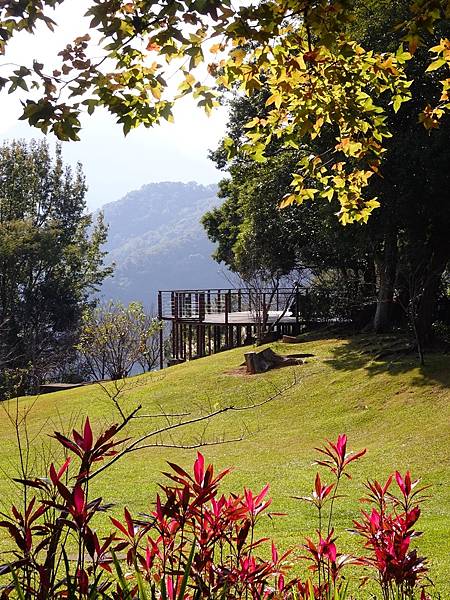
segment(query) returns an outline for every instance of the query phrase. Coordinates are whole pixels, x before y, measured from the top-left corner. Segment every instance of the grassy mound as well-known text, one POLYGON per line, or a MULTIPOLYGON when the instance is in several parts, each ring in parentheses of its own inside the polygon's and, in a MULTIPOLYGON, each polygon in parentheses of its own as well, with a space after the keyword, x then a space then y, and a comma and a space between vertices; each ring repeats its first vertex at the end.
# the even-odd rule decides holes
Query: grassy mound
MULTIPOLYGON (((302 352, 315 354, 302 365, 275 370, 262 375, 244 377, 237 368, 242 360, 244 350, 238 349, 170 368, 159 374, 129 379, 122 404, 126 412, 141 404, 144 417, 133 422, 126 434, 134 436, 165 425, 165 418, 150 416, 162 412, 195 415, 231 405, 241 407, 260 403, 296 378, 298 383, 276 399, 253 409, 228 412, 213 419, 205 430, 205 423, 174 430, 172 437, 158 438, 159 443, 189 445, 200 439, 244 438, 240 441, 211 446, 202 450, 206 458, 218 467, 236 467, 224 482, 225 489, 239 491, 244 485, 255 490, 270 482, 274 511, 286 512, 288 516, 261 523, 261 532, 277 539, 283 547, 299 544, 305 534, 311 534, 316 526, 314 510, 291 497, 309 493, 313 486, 315 446, 343 431, 348 434, 350 448, 357 450, 367 446, 368 454, 352 468, 353 478, 346 486, 346 497, 337 507, 337 518, 340 529, 350 528, 352 518, 357 517, 363 481, 368 477, 383 480, 391 470, 411 470, 413 477, 422 477, 423 483, 432 485, 430 498, 424 506, 419 528, 426 533, 419 541, 421 552, 430 557, 431 575, 444 597, 450 593, 449 521, 450 357, 434 353, 426 358, 426 367, 419 368, 415 356, 380 356, 379 351, 371 352, 371 339, 361 336, 347 339, 317 339, 293 346, 273 343, 272 348, 282 354, 302 352)), ((38 397, 29 416, 30 435, 33 442, 36 474, 44 472, 42 465, 56 447, 47 435, 55 430, 67 432, 88 414, 96 431, 119 418, 115 409, 97 385, 38 397)), ((159 447, 132 453, 94 480, 95 493, 116 504, 115 512, 120 513, 122 505, 128 505, 135 512, 149 510, 167 459, 188 467, 193 461, 196 451, 159 447)), ((15 475, 17 452, 12 428, 5 415, 1 419, 0 467, 3 471, 0 487, 2 510, 6 509, 17 492, 7 476, 15 475)), ((356 548, 356 540, 343 532, 338 546, 350 551, 356 548)), ((30 406, 32 399, 22 399, 21 408, 30 406)), ((103 528, 110 529, 106 517, 103 528)))

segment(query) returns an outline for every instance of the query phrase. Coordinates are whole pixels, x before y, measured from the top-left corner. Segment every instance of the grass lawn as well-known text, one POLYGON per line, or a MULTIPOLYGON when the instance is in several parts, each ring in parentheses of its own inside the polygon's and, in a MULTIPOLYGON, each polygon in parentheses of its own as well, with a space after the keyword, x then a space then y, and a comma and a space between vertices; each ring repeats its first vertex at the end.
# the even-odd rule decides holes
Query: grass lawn
MULTIPOLYGON (((368 477, 383 479, 393 470, 411 470, 413 477, 421 477, 424 484, 432 484, 431 497, 424 505, 419 529, 425 532, 419 542, 420 552, 430 557, 432 577, 444 599, 450 597, 450 450, 450 356, 435 354, 426 356, 426 367, 419 368, 415 357, 409 356, 393 361, 374 359, 367 350, 367 337, 361 336, 347 339, 313 339, 300 345, 271 344, 274 350, 284 353, 309 352, 314 354, 304 365, 282 369, 256 376, 242 376, 233 371, 243 359, 243 349, 238 349, 170 368, 159 374, 130 379, 123 401, 124 408, 130 410, 139 404, 143 405, 142 414, 151 415, 163 411, 195 415, 227 405, 242 406, 262 401, 297 376, 298 383, 280 397, 258 408, 229 412, 214 419, 204 432, 203 425, 177 430, 172 440, 167 437, 160 441, 190 444, 200 436, 206 439, 243 437, 242 441, 204 448, 203 454, 219 468, 231 466, 236 467, 224 482, 224 489, 238 491, 245 486, 257 489, 270 482, 274 511, 287 512, 286 517, 261 522, 261 532, 274 537, 282 547, 300 544, 304 535, 313 533, 316 525, 314 512, 310 507, 293 499, 293 495, 307 495, 312 488, 315 469, 312 463, 316 455, 314 448, 325 438, 336 438, 338 433, 347 432, 351 449, 368 448, 367 456, 352 466, 353 480, 346 484, 346 497, 337 506, 337 523, 340 534, 339 548, 352 551, 357 540, 345 532, 358 512, 363 481, 368 477)), ((94 480, 95 493, 116 504, 116 514, 124 504, 134 511, 149 510, 166 460, 175 461, 186 467, 193 462, 195 450, 151 448, 130 455, 94 480)), ((28 419, 38 456, 49 455, 50 433, 55 429, 67 432, 88 414, 96 431, 117 419, 114 409, 96 385, 43 396, 37 400, 28 419)), ((8 506, 15 493, 7 475, 13 475, 17 453, 12 429, 5 416, 1 419, 0 467, 4 470, 0 484, 2 510, 8 506)), ((132 423, 127 434, 134 436, 162 425, 164 418, 144 418, 132 423)), ((21 406, 29 406, 31 399, 22 399, 21 406)), ((109 528, 106 517, 101 526, 104 531, 109 528)), ((1 549, 7 549, 7 541, 3 538, 1 549)), ((40 461, 38 457, 35 470, 39 473, 40 461)))

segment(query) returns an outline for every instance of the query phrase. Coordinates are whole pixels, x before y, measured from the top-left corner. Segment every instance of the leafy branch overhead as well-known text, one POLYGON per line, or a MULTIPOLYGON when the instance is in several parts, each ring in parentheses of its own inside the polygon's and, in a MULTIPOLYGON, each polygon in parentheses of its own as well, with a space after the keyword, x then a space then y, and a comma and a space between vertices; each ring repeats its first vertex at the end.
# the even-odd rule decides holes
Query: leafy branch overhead
MULTIPOLYGON (((315 198, 339 201, 341 222, 365 221, 379 204, 376 199, 363 196, 370 177, 379 173, 387 140, 391 135, 388 117, 409 100, 412 81, 406 74, 408 64, 413 64, 418 51, 431 45, 427 71, 443 73, 440 83, 436 80, 437 98, 435 104, 423 106, 418 118, 427 129, 435 129, 448 110, 450 43, 444 36, 437 44, 431 42, 449 15, 448 1, 420 0, 411 4, 408 18, 396 26, 404 33, 401 47, 388 52, 379 52, 356 43, 350 33, 354 4, 346 1, 337 3, 332 0, 264 0, 251 5, 223 0, 91 0, 89 32, 70 43, 59 53, 60 65, 50 72, 36 60, 29 66, 3 66, 0 85, 9 92, 25 93, 22 118, 45 132, 51 131, 62 140, 77 140, 81 128, 80 117, 83 112, 91 114, 100 107, 107 109, 127 133, 140 124, 147 127, 173 119, 172 108, 176 99, 189 94, 209 113, 217 105, 224 90, 239 90, 248 96, 264 87, 268 92, 265 114, 247 122, 245 143, 240 148, 258 161, 265 161, 268 146, 274 141, 288 148, 297 148, 319 137, 330 141, 326 152, 304 158, 297 164, 292 180, 292 192, 283 199, 282 206, 315 198)), ((23 30, 34 33, 38 24, 43 23, 52 31, 56 26, 52 9, 65 0, 43 0, 18 3, 11 0, 2 3, 0 29, 0 51, 7 56, 9 40, 23 30)), ((235 141, 224 140, 230 157, 237 151, 235 141)))

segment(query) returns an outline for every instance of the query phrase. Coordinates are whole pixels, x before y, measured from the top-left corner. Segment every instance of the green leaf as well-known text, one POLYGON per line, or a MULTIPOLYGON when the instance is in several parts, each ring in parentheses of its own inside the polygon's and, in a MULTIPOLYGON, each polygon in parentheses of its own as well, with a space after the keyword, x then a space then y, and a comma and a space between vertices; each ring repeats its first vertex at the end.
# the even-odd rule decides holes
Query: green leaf
POLYGON ((11 571, 15 588, 16 591, 18 595, 19 600, 26 600, 24 592, 18 578, 15 570, 11 568, 11 571))
POLYGON ((111 551, 111 554, 119 583, 121 587, 121 592, 125 592, 124 597, 129 599, 131 596, 131 592, 129 588, 128 584, 125 578, 120 564, 114 551, 111 551))
POLYGON ((63 544, 62 549, 62 554, 65 568, 66 576, 66 582, 67 588, 68 598, 76 598, 76 587, 75 582, 71 582, 71 578, 70 573, 71 572, 70 567, 69 561, 65 547, 63 544))
POLYGON ((188 561, 186 565, 185 570, 178 597, 178 600, 183 600, 185 593, 190 573, 194 556, 196 544, 194 539, 188 561))
POLYGON ((139 570, 137 568, 136 571, 136 577, 138 586, 139 594, 139 600, 149 600, 149 595, 148 595, 144 585, 144 581, 142 576, 139 570))
POLYGON ((397 96, 399 95, 393 97, 393 108, 395 113, 397 113, 400 108, 402 103, 402 99, 401 96, 397 96))
POLYGON ((167 592, 166 587, 164 575, 161 580, 161 584, 160 588, 161 594, 161 600, 168 600, 167 592))

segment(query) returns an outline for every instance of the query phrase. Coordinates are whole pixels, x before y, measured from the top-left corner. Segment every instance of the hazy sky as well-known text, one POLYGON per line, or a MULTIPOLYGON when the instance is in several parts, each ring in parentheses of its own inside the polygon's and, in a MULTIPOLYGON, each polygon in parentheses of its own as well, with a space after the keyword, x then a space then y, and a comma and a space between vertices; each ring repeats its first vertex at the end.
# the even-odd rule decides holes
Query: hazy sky
MULTIPOLYGON (((207 157, 208 150, 215 147, 225 131, 226 113, 221 107, 209 118, 189 99, 183 99, 175 109, 175 123, 149 129, 139 128, 124 138, 121 129, 106 112, 96 112, 92 117, 85 117, 80 142, 63 143, 63 154, 66 161, 73 163, 79 160, 83 163, 89 189, 87 198, 90 208, 95 208, 107 202, 115 200, 146 183, 161 181, 196 181, 200 183, 215 183, 221 178, 221 174, 207 157)), ((86 31, 86 26, 81 16, 87 4, 87 0, 68 0, 55 13, 55 20, 62 26, 55 36, 42 29, 34 37, 23 33, 9 48, 6 56, 0 63, 9 62, 31 65, 33 58, 51 63, 52 59, 67 42, 86 31)), ((6 92, 0 94, 0 139, 41 137, 40 131, 17 119, 22 110, 17 95, 8 96, 6 92)), ((56 139, 49 135, 50 144, 56 139)))

